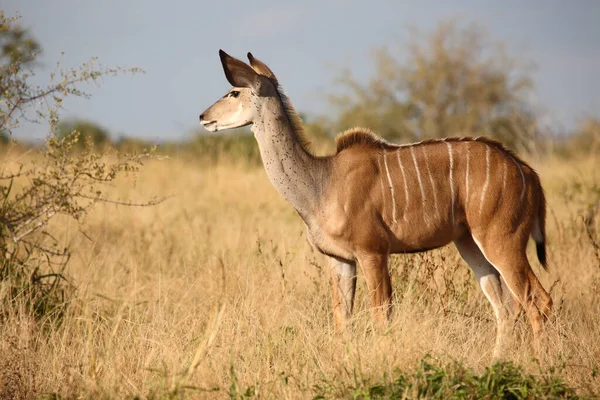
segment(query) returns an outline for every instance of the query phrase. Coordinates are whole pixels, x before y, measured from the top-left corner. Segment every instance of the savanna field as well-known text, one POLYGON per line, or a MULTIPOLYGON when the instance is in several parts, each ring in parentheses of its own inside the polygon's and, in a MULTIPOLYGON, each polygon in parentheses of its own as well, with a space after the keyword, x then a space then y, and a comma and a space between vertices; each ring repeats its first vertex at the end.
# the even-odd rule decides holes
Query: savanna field
MULTIPOLYGON (((550 156, 525 158, 539 171, 549 204, 547 224, 550 271, 544 272, 535 258, 532 242, 529 257, 536 273, 556 304, 538 354, 532 349, 530 328, 523 314, 516 320, 513 341, 502 365, 491 359, 496 329, 492 309, 478 288, 471 272, 452 245, 426 253, 394 256, 391 262, 395 315, 387 331, 374 330, 364 281, 360 272, 351 332, 339 333, 333 327, 329 273, 325 258, 311 249, 298 214, 274 191, 261 165, 225 156, 216 161, 196 161, 191 156, 176 156, 148 161, 137 176, 117 179, 106 193, 113 198, 143 202, 156 196, 167 198, 158 205, 135 208, 100 202, 80 226, 70 218, 54 219, 50 227, 59 242, 73 251, 63 273, 69 283, 60 316, 38 317, 22 310, 27 301, 3 302, 0 332, 0 392, 4 398, 361 398, 386 397, 402 398, 497 397, 518 398, 594 398, 600 394, 600 160, 592 154, 568 160, 550 156)), ((3 155, 7 167, 32 161, 35 153, 12 153, 3 155)))

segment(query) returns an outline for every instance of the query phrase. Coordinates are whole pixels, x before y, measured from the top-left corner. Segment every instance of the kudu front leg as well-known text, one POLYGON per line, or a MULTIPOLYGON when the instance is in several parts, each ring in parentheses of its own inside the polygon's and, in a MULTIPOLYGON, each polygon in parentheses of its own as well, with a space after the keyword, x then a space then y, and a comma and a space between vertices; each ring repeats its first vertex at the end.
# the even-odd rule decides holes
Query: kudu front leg
POLYGON ((356 285, 356 263, 343 261, 335 258, 330 258, 332 289, 333 309, 335 325, 338 330, 343 330, 346 326, 353 310, 356 285))
POLYGON ((388 254, 368 254, 362 256, 358 259, 364 274, 370 296, 370 302, 374 315, 374 319, 378 325, 383 326, 387 324, 391 318, 392 312, 392 293, 390 277, 388 266, 388 254))

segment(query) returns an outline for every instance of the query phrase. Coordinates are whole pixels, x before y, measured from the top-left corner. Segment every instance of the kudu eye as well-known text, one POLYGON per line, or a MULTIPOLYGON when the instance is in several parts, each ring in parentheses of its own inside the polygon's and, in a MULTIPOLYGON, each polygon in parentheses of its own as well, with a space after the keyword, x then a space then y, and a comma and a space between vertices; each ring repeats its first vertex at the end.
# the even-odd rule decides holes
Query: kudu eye
POLYGON ((239 96, 240 92, 238 91, 231 91, 229 94, 230 98, 231 97, 237 98, 239 96))

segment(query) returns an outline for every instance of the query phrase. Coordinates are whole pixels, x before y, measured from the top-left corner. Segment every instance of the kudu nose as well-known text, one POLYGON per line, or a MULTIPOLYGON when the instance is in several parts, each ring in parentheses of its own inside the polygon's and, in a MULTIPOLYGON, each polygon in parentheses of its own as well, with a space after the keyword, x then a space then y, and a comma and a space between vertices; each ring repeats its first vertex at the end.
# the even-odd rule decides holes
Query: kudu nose
POLYGON ((204 113, 202 113, 201 115, 200 113, 199 120, 202 121, 204 117, 204 113))

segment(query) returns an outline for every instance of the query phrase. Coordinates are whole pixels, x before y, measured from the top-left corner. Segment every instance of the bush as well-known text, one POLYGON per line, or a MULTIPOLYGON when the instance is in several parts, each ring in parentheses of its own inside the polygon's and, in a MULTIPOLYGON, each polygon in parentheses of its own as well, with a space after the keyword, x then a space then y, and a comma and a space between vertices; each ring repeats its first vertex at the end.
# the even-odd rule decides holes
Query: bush
POLYGON ((68 302, 68 291, 62 272, 69 259, 69 248, 60 247, 49 226, 50 221, 61 215, 81 222, 97 203, 106 201, 127 204, 106 198, 103 191, 106 184, 123 174, 136 172, 144 159, 151 156, 150 150, 136 154, 118 154, 107 150, 98 154, 94 148, 94 138, 88 136, 84 142, 82 151, 73 151, 79 144, 80 133, 74 130, 66 134, 60 132, 59 110, 63 99, 68 96, 88 96, 77 88, 78 84, 93 81, 105 75, 115 75, 123 72, 136 73, 142 71, 137 68, 123 69, 115 68, 99 69, 93 60, 77 69, 63 69, 52 75, 50 84, 44 88, 30 85, 31 69, 39 52, 39 46, 33 44, 27 33, 16 25, 17 18, 8 18, 0 11, 0 38, 3 42, 0 58, 0 131, 8 135, 20 124, 18 117, 35 109, 38 121, 48 122, 49 133, 44 147, 36 152, 32 162, 11 169, 10 160, 4 159, 0 176, 0 290, 0 302, 10 306, 2 308, 5 312, 16 302, 25 305, 24 309, 37 317, 61 315, 61 311, 68 302))

